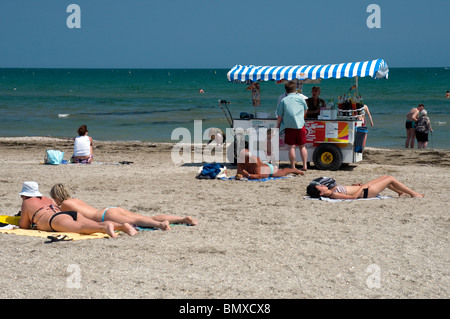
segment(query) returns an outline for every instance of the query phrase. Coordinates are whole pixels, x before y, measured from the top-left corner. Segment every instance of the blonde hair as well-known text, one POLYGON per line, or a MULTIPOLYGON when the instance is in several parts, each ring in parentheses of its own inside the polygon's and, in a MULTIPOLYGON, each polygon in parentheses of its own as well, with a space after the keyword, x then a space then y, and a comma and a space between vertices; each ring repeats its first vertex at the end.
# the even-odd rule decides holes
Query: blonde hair
POLYGON ((66 189, 64 185, 59 183, 60 184, 55 184, 50 191, 50 195, 53 199, 57 199, 61 201, 62 202, 63 201, 71 198, 70 192, 66 189))

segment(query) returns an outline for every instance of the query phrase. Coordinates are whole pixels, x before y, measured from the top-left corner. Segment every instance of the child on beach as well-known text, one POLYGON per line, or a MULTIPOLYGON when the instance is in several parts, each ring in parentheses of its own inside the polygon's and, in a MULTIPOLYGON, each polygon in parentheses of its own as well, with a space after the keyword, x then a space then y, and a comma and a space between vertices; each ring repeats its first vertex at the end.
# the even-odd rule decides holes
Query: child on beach
POLYGON ((79 199, 73 198, 63 184, 55 184, 49 193, 57 205, 63 210, 73 210, 78 212, 82 215, 97 222, 112 221, 120 223, 128 223, 143 227, 153 227, 165 230, 170 230, 170 223, 183 223, 194 226, 198 224, 197 220, 189 216, 185 217, 181 217, 170 215, 159 215, 151 217, 133 213, 120 207, 110 207, 103 209, 97 209, 91 206, 79 199))

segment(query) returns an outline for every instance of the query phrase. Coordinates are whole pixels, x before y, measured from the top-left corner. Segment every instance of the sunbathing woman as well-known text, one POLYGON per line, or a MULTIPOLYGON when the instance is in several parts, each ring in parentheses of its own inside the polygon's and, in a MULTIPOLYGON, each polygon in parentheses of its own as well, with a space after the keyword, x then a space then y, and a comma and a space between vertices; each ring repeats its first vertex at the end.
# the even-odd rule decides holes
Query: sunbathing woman
POLYGON ((261 179, 269 177, 283 177, 290 173, 298 175, 303 175, 304 173, 297 169, 289 168, 279 169, 276 165, 262 163, 258 157, 251 155, 248 149, 242 150, 238 159, 237 169, 237 173, 234 179, 241 179, 244 177, 250 179, 261 179))
POLYGON ((24 182, 22 190, 20 194, 22 198, 21 215, 19 222, 19 227, 26 229, 34 229, 46 231, 63 232, 71 232, 85 234, 90 234, 98 232, 105 233, 114 238, 117 237, 115 230, 121 230, 132 236, 138 232, 132 226, 126 223, 122 224, 111 222, 97 222, 89 219, 80 214, 76 211, 61 211, 50 198, 44 197, 39 191, 37 182, 24 182))
POLYGON ((395 192, 400 196, 408 195, 412 197, 424 197, 424 194, 420 194, 412 190, 394 178, 394 177, 385 175, 361 185, 360 183, 349 186, 338 185, 328 189, 329 188, 314 181, 307 186, 307 194, 313 198, 328 197, 334 199, 346 199, 369 198, 374 198, 382 191, 388 188, 395 192))
POLYGON ((133 224, 144 227, 155 227, 164 230, 170 230, 170 223, 185 223, 193 226, 198 224, 197 220, 189 216, 185 217, 181 217, 170 215, 159 215, 151 217, 137 214, 129 211, 120 207, 110 207, 103 209, 97 209, 89 205, 80 199, 72 198, 69 192, 63 184, 55 184, 49 193, 57 205, 59 205, 62 210, 74 210, 88 218, 98 222, 111 221, 119 223, 126 223, 133 224))

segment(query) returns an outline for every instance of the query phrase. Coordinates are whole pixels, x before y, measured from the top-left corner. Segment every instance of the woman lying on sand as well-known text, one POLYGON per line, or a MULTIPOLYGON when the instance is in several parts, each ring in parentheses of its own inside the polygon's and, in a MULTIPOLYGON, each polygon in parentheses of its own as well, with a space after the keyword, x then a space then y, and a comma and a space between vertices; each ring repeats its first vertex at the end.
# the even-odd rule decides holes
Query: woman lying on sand
POLYGON ((53 232, 71 232, 85 234, 90 234, 98 232, 105 233, 114 238, 117 237, 115 230, 121 230, 132 236, 138 232, 132 226, 126 223, 122 224, 111 222, 97 222, 87 218, 75 211, 70 210, 66 211, 61 211, 50 198, 43 197, 39 190, 37 182, 24 182, 20 194, 22 199, 21 214, 19 221, 19 227, 25 229, 34 229, 53 232))
POLYGON ((189 216, 185 217, 181 217, 170 215, 157 215, 152 217, 140 215, 129 211, 119 207, 110 207, 103 209, 97 209, 91 206, 79 199, 73 198, 63 184, 55 184, 49 193, 57 205, 63 210, 73 210, 78 212, 88 218, 98 222, 111 221, 119 223, 128 223, 143 227, 155 227, 164 230, 170 230, 170 223, 184 223, 194 226, 198 224, 197 220, 189 216))
POLYGON ((238 160, 237 169, 237 173, 234 179, 241 179, 244 177, 250 179, 261 179, 269 177, 283 177, 290 173, 299 175, 303 175, 304 173, 297 169, 289 168, 279 169, 276 165, 262 163, 260 159, 256 156, 251 155, 248 149, 243 149, 240 154, 238 160))
POLYGON ((386 175, 363 184, 354 184, 350 186, 337 185, 329 189, 326 185, 322 185, 315 181, 312 181, 307 187, 307 194, 313 198, 328 197, 334 199, 346 199, 369 198, 374 198, 382 191, 388 188, 395 192, 400 196, 408 195, 412 197, 424 197, 424 194, 420 194, 412 190, 394 178, 394 177, 386 175))

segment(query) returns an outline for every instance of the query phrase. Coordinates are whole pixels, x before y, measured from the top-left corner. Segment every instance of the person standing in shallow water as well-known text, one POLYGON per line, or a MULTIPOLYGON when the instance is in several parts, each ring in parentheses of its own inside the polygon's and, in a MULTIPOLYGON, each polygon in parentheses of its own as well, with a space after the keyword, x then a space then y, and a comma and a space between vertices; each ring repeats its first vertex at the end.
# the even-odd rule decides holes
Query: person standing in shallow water
POLYGON ((407 135, 405 143, 405 148, 414 148, 414 143, 416 138, 415 129, 416 122, 417 122, 419 117, 419 113, 424 109, 424 105, 423 104, 419 104, 417 108, 413 108, 407 113, 405 126, 407 135))

